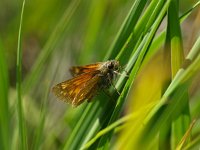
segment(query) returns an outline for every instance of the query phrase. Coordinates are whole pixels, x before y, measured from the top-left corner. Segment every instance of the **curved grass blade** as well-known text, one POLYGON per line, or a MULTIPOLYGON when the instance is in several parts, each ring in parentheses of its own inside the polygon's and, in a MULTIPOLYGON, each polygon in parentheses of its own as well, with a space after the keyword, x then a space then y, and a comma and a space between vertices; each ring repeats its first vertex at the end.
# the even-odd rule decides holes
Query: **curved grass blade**
POLYGON ((27 149, 26 136, 25 122, 23 113, 22 98, 22 89, 21 85, 22 73, 22 55, 21 40, 22 28, 23 16, 24 12, 25 0, 23 0, 21 12, 20 24, 19 29, 18 37, 17 54, 17 64, 16 68, 17 76, 16 86, 17 90, 17 102, 18 100, 17 106, 18 114, 19 132, 19 139, 20 146, 19 144, 20 149, 24 150, 27 149))
POLYGON ((145 5, 147 2, 147 0, 136 0, 132 6, 132 9, 131 7, 130 11, 122 25, 113 43, 107 53, 104 59, 104 60, 113 59, 119 54, 117 53, 122 53, 122 51, 121 50, 127 41, 127 40, 131 34, 133 30, 133 28, 136 24, 141 14, 143 9, 144 9, 145 5))
POLYGON ((114 129, 115 129, 120 125, 123 123, 127 122, 128 124, 128 121, 133 120, 134 120, 138 117, 139 117, 141 113, 145 113, 149 111, 155 104, 156 103, 151 103, 153 104, 150 104, 140 109, 136 112, 135 112, 132 114, 127 115, 119 119, 105 128, 106 129, 103 129, 97 133, 95 137, 90 140, 90 141, 86 143, 82 149, 86 149, 90 147, 93 143, 94 144, 97 139, 106 134, 114 129))

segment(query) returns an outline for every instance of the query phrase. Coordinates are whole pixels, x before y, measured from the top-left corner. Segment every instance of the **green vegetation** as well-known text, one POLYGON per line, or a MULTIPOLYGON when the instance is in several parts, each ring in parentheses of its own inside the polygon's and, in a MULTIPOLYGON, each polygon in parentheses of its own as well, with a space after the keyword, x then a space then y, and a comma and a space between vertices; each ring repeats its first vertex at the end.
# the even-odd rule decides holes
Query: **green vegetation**
POLYGON ((75 150, 82 149, 100 149, 105 150, 113 148, 129 150, 138 149, 198 149, 200 145, 200 130, 199 126, 200 118, 200 80, 199 76, 200 68, 200 44, 199 25, 199 9, 200 1, 156 0, 148 1, 144 0, 126 1, 119 0, 111 1, 101 0, 47 1, 24 1, 20 2, 3 2, 1 8, 7 5, 9 9, 0 10, 6 17, 0 15, 2 22, 0 26, 0 143, 0 148, 5 150, 16 149, 24 150, 53 149, 75 150), (112 59, 117 59, 124 70, 121 75, 115 81, 115 87, 121 92, 120 97, 111 86, 108 92, 111 97, 102 92, 97 95, 91 103, 85 103, 75 109, 59 100, 51 92, 53 85, 70 78, 68 68, 72 65, 82 65, 112 59), (129 77, 125 77, 128 71, 129 77))

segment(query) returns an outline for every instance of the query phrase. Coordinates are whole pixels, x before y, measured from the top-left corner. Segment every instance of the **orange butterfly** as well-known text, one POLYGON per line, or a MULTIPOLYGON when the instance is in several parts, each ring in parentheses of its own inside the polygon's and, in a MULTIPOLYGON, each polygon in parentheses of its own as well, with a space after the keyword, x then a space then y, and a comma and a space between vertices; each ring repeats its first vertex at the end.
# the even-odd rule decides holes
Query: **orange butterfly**
POLYGON ((113 77, 114 79, 115 74, 117 74, 119 70, 119 62, 115 60, 112 60, 104 62, 100 62, 93 64, 82 66, 76 66, 71 68, 70 70, 71 72, 74 77, 73 78, 60 83, 53 87, 53 91, 55 94, 57 96, 62 100, 71 104, 75 107, 79 105, 85 101, 86 99, 89 103, 90 102, 92 98, 96 95, 98 91, 109 87, 112 83, 113 77))

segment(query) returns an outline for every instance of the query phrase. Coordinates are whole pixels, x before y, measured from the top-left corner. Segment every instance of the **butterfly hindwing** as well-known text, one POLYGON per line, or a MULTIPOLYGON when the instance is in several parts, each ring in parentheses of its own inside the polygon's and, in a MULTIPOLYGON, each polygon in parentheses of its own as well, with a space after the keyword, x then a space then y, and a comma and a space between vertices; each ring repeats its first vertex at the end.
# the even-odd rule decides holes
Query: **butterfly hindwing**
POLYGON ((97 88, 98 88, 98 83, 100 79, 101 78, 97 75, 97 71, 92 71, 94 72, 86 73, 82 74, 75 77, 71 79, 60 83, 53 87, 53 90, 56 95, 62 100, 71 104, 74 106, 77 106, 83 102, 84 102, 84 100, 92 98, 95 93, 97 88))

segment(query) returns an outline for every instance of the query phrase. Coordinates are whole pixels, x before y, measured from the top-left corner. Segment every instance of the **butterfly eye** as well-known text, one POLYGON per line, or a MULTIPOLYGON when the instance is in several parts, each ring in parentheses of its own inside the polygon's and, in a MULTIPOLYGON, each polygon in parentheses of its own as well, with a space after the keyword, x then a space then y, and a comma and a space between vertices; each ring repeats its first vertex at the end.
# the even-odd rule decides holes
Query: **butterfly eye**
POLYGON ((113 63, 111 63, 108 65, 108 69, 113 69, 114 67, 113 63))

